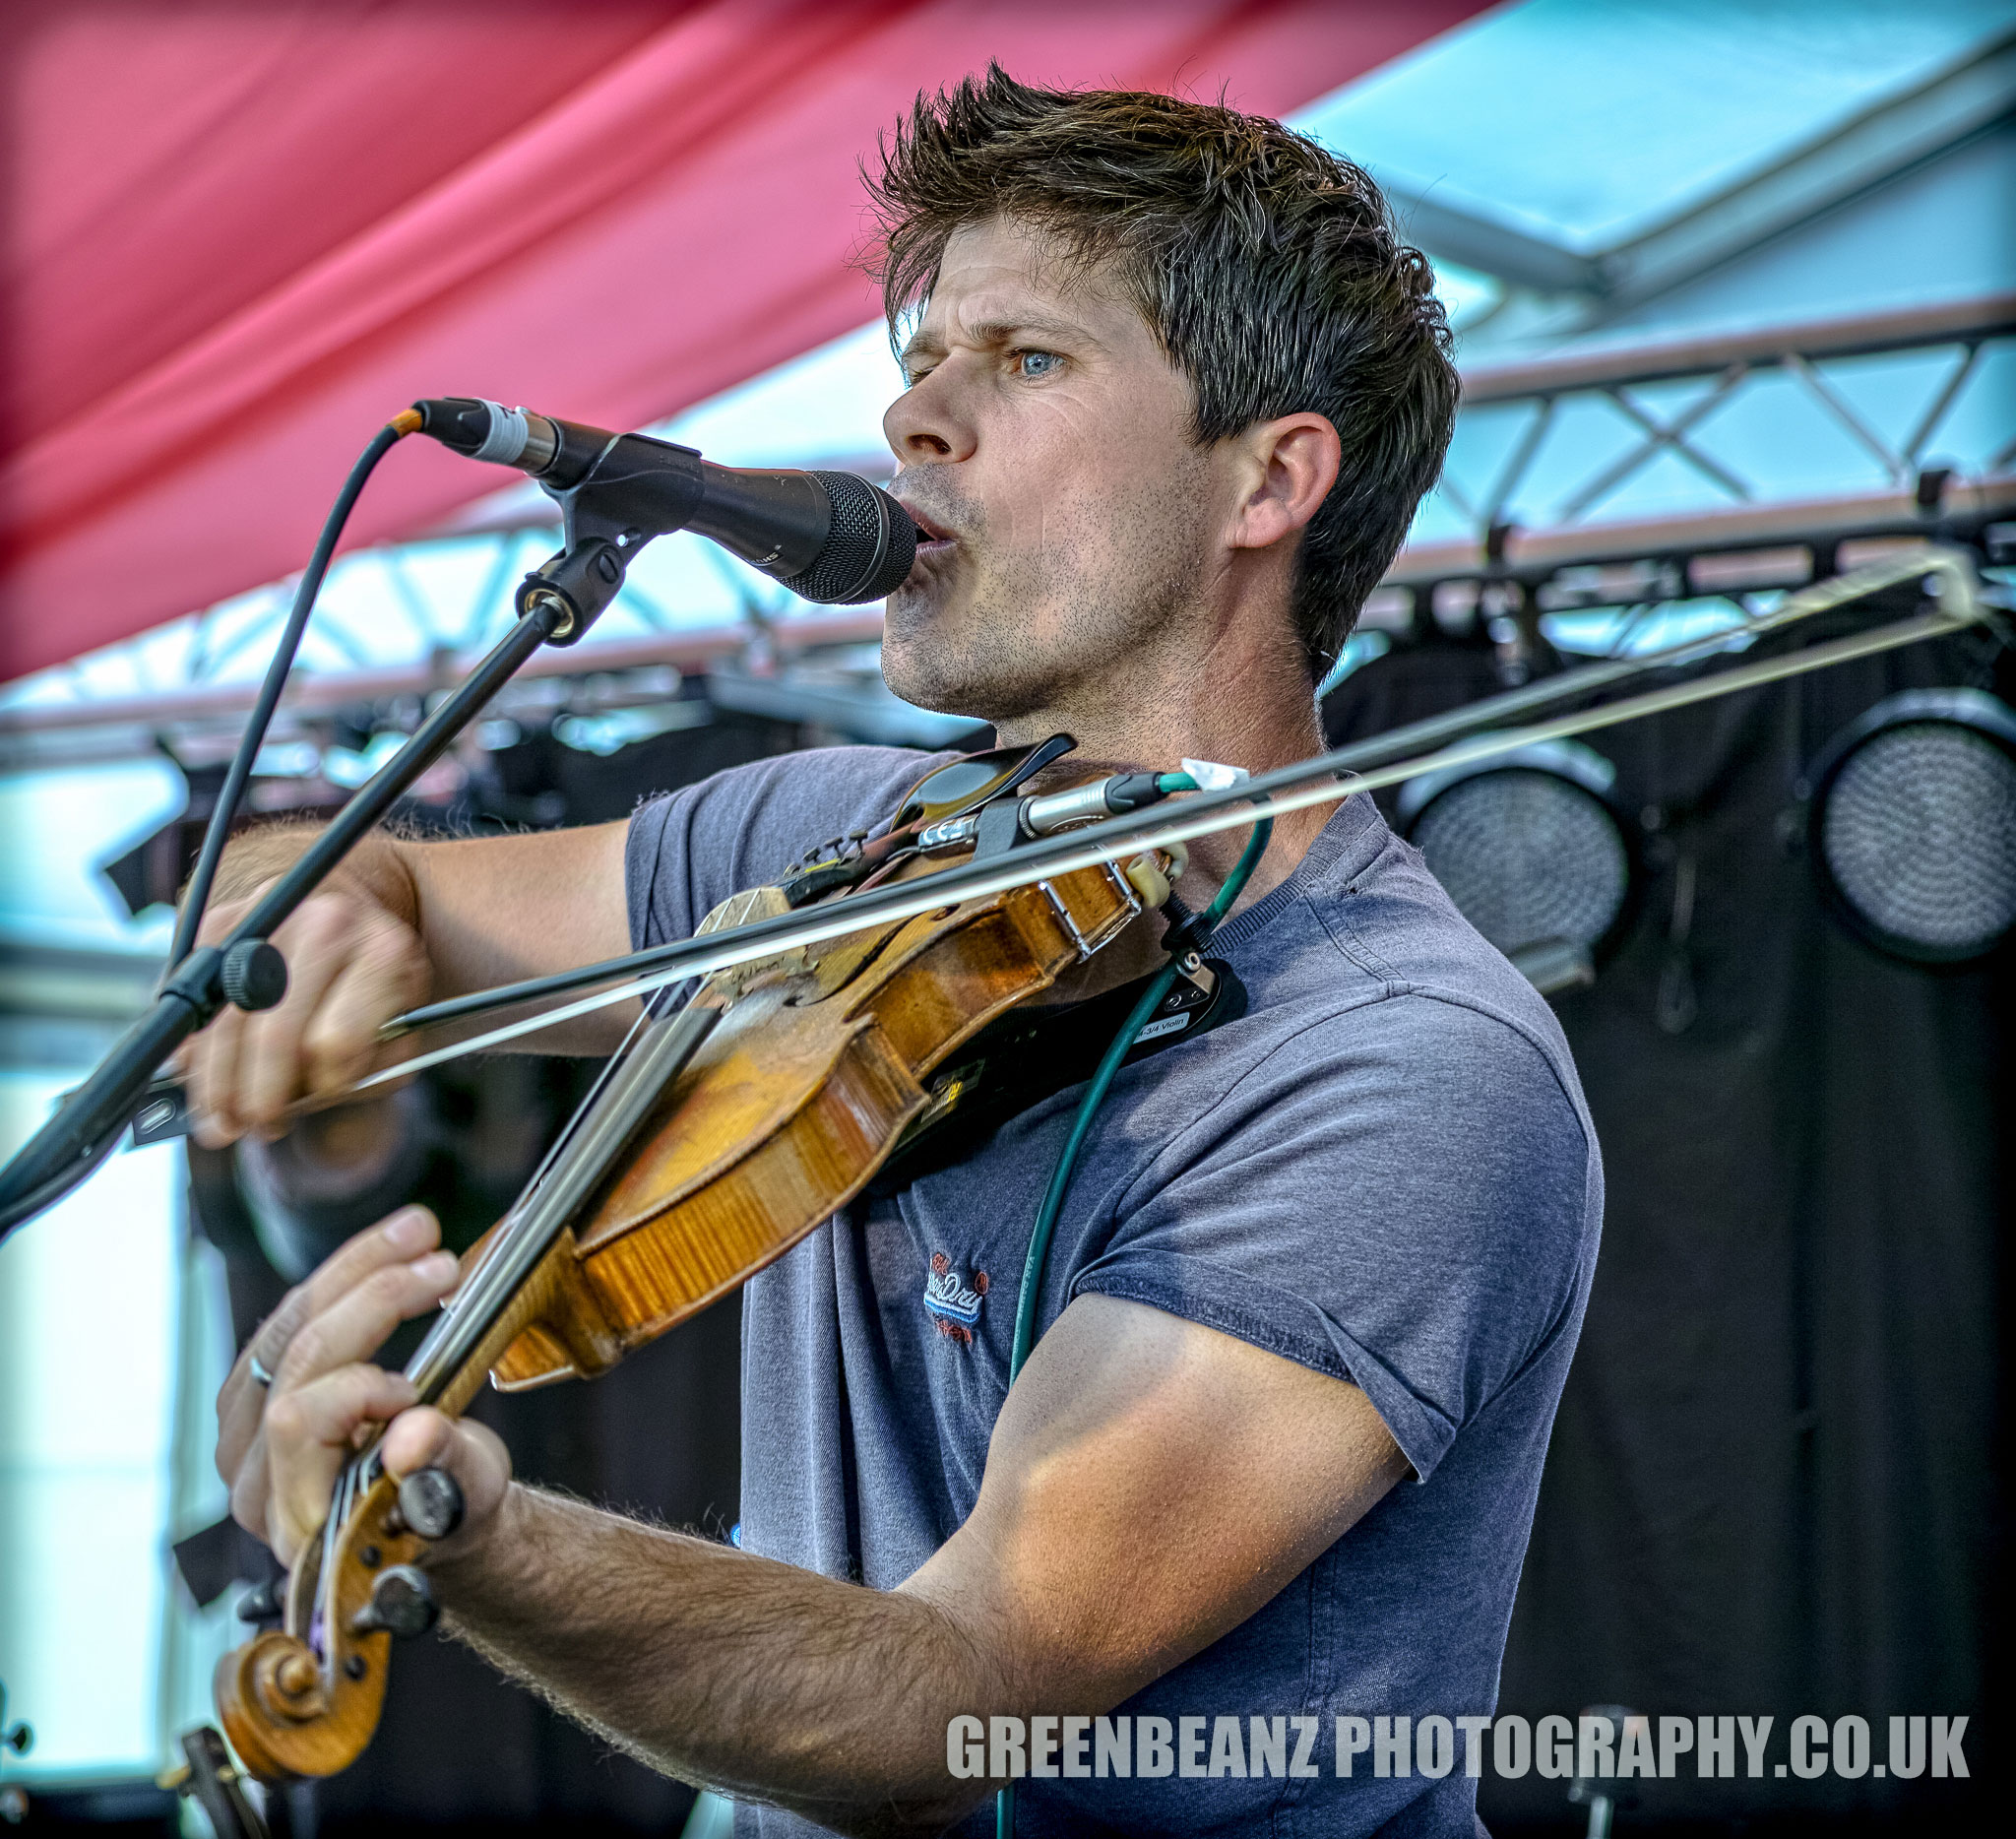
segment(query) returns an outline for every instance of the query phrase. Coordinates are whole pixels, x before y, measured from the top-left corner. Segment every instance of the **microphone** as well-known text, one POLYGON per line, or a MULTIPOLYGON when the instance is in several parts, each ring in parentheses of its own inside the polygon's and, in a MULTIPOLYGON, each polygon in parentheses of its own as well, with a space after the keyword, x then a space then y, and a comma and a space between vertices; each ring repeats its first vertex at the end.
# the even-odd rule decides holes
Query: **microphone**
POLYGON ((416 401, 424 432, 468 458, 520 468, 564 507, 569 546, 602 538, 626 567, 629 553, 650 538, 685 528, 709 538, 808 601, 836 605, 883 599, 903 584, 914 562, 917 529, 899 503, 864 479, 840 472, 737 469, 708 463, 695 450, 636 433, 617 434, 481 399, 451 398, 416 401))

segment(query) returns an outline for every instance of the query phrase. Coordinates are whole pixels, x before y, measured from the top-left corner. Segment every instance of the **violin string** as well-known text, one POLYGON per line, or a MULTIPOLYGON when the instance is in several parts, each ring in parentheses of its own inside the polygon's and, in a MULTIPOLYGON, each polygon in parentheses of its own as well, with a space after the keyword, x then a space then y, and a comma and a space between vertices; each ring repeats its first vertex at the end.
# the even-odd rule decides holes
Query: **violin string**
MULTIPOLYGON (((1184 799, 1185 816, 1229 805, 1243 810, 1261 793, 1324 779, 1343 779, 1404 759, 1415 759, 1474 733, 1523 728, 1556 709, 1581 706, 1628 680, 1744 648, 1767 634, 1915 577, 1941 576, 1947 612, 1965 609, 1965 617, 1989 623, 1993 616, 1976 595, 1970 560, 1964 552, 1921 545, 1811 585, 1787 598, 1775 608, 1660 649, 1547 674, 1529 684, 1313 757, 1184 799)), ((556 1000, 572 992, 622 983, 662 967, 690 967, 699 948, 694 938, 432 1004, 391 1018, 378 1032, 381 1046, 425 1028, 556 1000)), ((788 914, 736 925, 736 935, 782 953, 805 937, 806 918, 788 914)), ((1028 881, 1037 881, 1073 838, 1066 834, 1038 840, 1016 854, 1028 881)), ((947 907, 965 896, 985 864, 971 862, 934 871, 930 886, 944 893, 947 907)), ((1099 835, 1116 839, 1116 851, 1166 816, 1139 812, 1102 821, 1099 835)), ((863 886, 846 895, 850 915, 883 914, 895 890, 863 886)))
POLYGON ((331 1506, 321 1531, 321 1560, 316 1581, 315 1603, 316 1611, 305 1632, 318 1657, 326 1662, 333 1648, 333 1602, 331 1590, 339 1526, 346 1524, 348 1518, 347 1495, 349 1465, 347 1460, 339 1476, 331 1506))
POLYGON ((443 1347, 451 1337, 456 1316, 484 1308, 490 1286, 483 1275, 504 1262, 496 1255, 526 1231, 531 1206, 562 1157, 574 1142, 583 1122, 613 1082, 640 1035, 648 1029, 653 1019, 647 1009, 636 1018, 615 1053, 609 1057, 545 1152, 496 1233, 491 1248, 460 1292, 445 1303, 405 1369, 406 1376, 424 1392, 432 1368, 441 1361, 443 1347))
POLYGON ((407 1370, 422 1403, 431 1403, 461 1369, 555 1237, 571 1220, 671 1080, 675 1078, 720 1019, 721 1009, 688 1004, 672 1015, 657 1018, 633 1053, 611 1060, 606 1083, 579 1108, 564 1155, 555 1158, 536 1194, 526 1195, 514 1210, 518 1222, 495 1240, 451 1311, 445 1311, 407 1370))
MULTIPOLYGON (((1858 634, 1579 713, 1482 734, 1418 758, 1341 779, 1331 774, 1300 792, 1270 792, 1267 801, 1276 816, 1455 767, 1476 764, 1531 746, 1701 702, 1961 630, 1974 621, 1971 613, 1938 612, 1921 615, 1858 634)), ((908 898, 893 899, 866 919, 838 902, 829 916, 811 915, 786 945, 776 938, 736 944, 730 931, 712 949, 699 945, 680 961, 467 1040, 399 1062, 317 1099, 317 1107, 342 1101, 476 1051, 486 1050, 554 1025, 736 965, 915 917, 946 904, 946 895, 924 879, 908 898)), ((1186 818, 1177 815, 1148 828, 1135 819, 1122 835, 1045 859, 1039 880, 1099 866, 1124 856, 1251 825, 1251 804, 1235 803, 1186 818)), ((1028 883, 1030 874, 1009 856, 998 875, 963 880, 958 903, 989 898, 1028 883)), ((1106 829, 1102 824, 1087 827, 1091 835, 1106 829)))
MULTIPOLYGON (((376 1462, 384 1428, 374 1427, 365 1444, 346 1458, 333 1490, 330 1508, 321 1530, 322 1559, 316 1583, 316 1612, 321 1626, 317 1657, 327 1661, 333 1652, 335 1591, 337 1575, 336 1553, 342 1537, 377 1476, 376 1462)), ((310 1636, 316 1632, 311 1620, 310 1636)))

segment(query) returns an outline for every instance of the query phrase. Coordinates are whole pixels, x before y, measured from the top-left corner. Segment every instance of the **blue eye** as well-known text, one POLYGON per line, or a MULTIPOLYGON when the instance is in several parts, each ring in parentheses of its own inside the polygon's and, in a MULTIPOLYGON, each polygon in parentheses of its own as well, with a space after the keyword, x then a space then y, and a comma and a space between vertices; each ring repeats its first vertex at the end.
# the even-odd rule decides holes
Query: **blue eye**
POLYGON ((1027 350, 1017 353, 1019 373, 1030 378, 1050 374, 1062 362, 1057 353, 1040 350, 1027 350))

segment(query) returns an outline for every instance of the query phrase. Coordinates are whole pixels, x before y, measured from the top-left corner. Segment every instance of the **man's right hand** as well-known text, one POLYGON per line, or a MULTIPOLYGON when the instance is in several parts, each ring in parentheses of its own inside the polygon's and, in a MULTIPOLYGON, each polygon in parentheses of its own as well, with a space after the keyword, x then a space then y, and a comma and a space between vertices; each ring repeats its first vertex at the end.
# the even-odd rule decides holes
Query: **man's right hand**
MULTIPOLYGON (((276 1009, 249 1015, 228 1007, 185 1047, 177 1062, 189 1084, 195 1136, 215 1149, 248 1133, 279 1134, 290 1103, 334 1091, 387 1062, 375 1039, 382 1023, 417 1004, 618 956, 630 947, 623 861, 628 824, 619 821, 576 829, 420 843, 374 834, 347 856, 337 876, 301 906, 273 935, 288 966, 288 992, 276 1009)), ((226 851, 220 885, 226 892, 206 917, 201 942, 219 943, 317 833, 309 826, 249 832, 226 851)), ((596 1054, 613 1052, 636 1009, 625 1002, 544 1032, 526 1042, 528 1050, 596 1054)))
MULTIPOLYGON (((349 883, 312 895, 276 932, 272 941, 286 959, 289 986, 280 1005, 251 1015, 229 1006, 189 1043, 180 1061, 189 1085, 194 1135, 206 1147, 220 1148, 248 1133, 279 1134, 286 1108, 298 1100, 334 1091, 381 1063, 376 1032, 384 1022, 428 998, 435 982, 425 944, 409 921, 349 883)), ((217 943, 251 909, 252 898, 216 906, 206 917, 200 942, 217 943)))

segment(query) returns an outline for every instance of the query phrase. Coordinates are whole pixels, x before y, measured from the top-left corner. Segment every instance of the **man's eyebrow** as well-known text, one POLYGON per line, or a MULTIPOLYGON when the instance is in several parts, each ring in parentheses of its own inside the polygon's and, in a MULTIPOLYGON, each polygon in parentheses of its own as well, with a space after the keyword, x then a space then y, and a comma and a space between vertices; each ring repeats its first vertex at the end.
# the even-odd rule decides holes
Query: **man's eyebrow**
POLYGON ((1014 318, 976 323, 970 330, 975 342, 989 346, 1009 345, 1032 336, 1062 338, 1086 341, 1092 336, 1081 326, 1069 322, 1046 320, 1039 316, 1019 316, 1014 318))
MULTIPOLYGON (((1098 343, 1084 326, 1069 322, 1047 320, 1038 315, 1017 317, 976 322, 967 329, 968 342, 989 348, 1004 347, 1033 337, 1065 339, 1082 345, 1098 343)), ((940 333, 919 331, 907 342, 899 360, 907 367, 914 356, 943 357, 949 348, 940 333)))

